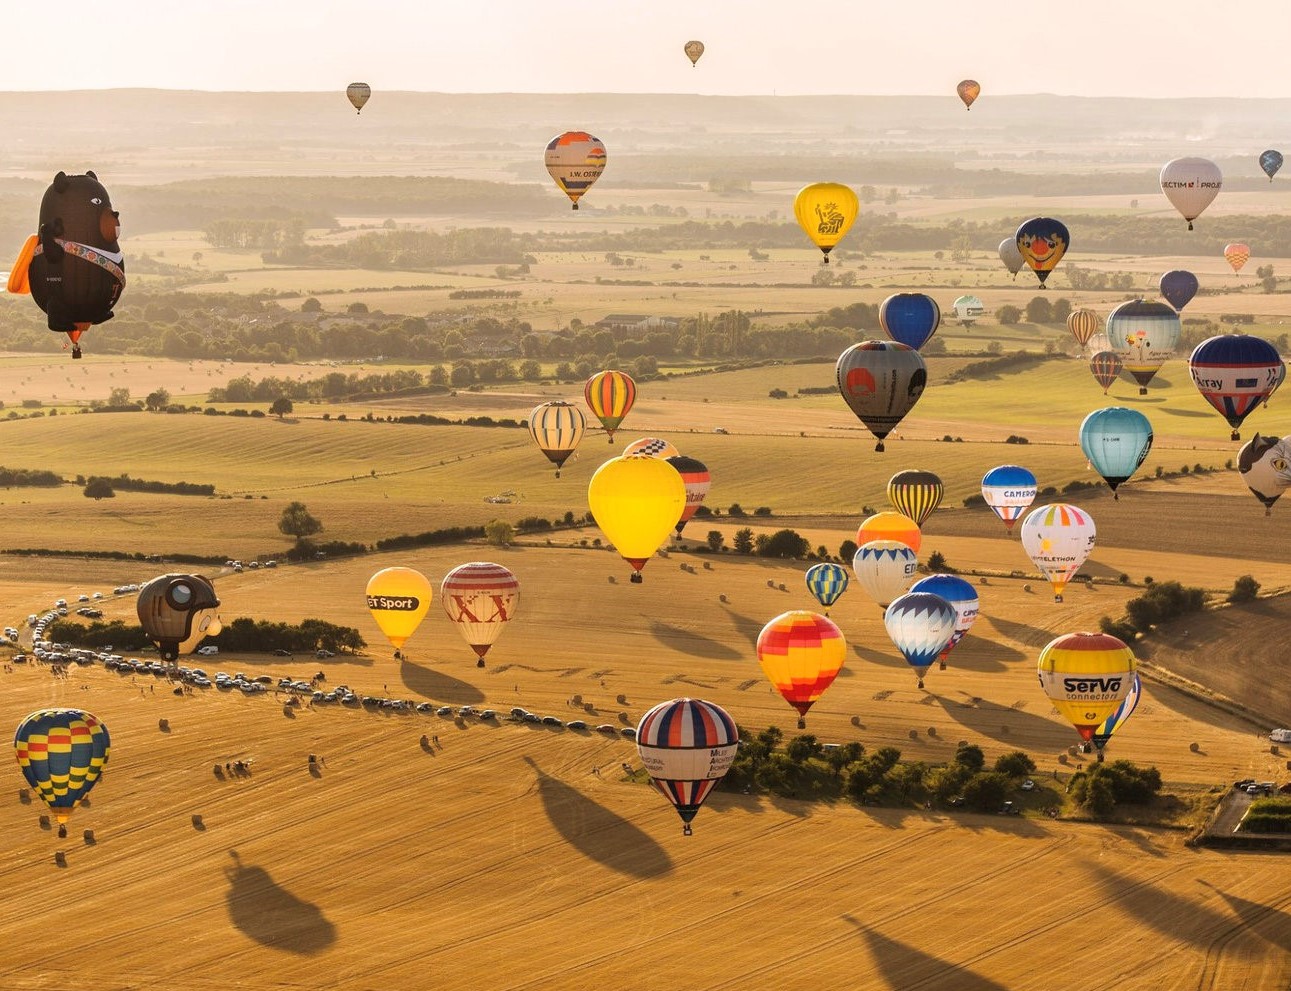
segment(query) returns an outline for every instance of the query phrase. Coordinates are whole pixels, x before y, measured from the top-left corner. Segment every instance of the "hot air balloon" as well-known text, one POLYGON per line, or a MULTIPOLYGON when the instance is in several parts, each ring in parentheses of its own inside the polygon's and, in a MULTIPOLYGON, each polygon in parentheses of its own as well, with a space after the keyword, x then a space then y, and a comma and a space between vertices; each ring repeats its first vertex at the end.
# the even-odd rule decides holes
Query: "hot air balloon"
POLYGON ((1052 218, 1037 217, 1026 221, 1020 225, 1015 234, 1016 246, 1024 261, 1035 273, 1043 289, 1047 278, 1062 258, 1070 246, 1070 235, 1065 225, 1052 218))
POLYGON ((1286 377, 1286 365, 1285 362, 1278 368, 1276 379, 1268 394, 1264 397, 1263 404, 1266 408, 1272 396, 1282 385, 1286 377))
POLYGON ((723 708, 711 702, 683 697, 658 704, 649 710, 638 723, 635 737, 638 754, 653 783, 673 805, 683 822, 683 835, 692 835, 691 823, 704 801, 730 768, 738 748, 738 731, 733 719, 723 708))
POLYGON ((945 670, 946 658, 972 627, 979 613, 979 599, 973 584, 956 575, 944 574, 933 574, 914 583, 910 588, 910 593, 930 593, 938 596, 950 604, 956 612, 953 635, 939 655, 939 668, 945 670))
POLYGON ((1103 349, 1090 357, 1090 369, 1097 382, 1104 387, 1104 395, 1120 375, 1124 367, 1122 360, 1116 352, 1103 349))
POLYGON ((192 652, 205 638, 219 635, 223 626, 214 611, 220 604, 211 581, 204 576, 191 574, 165 574, 146 582, 140 589, 136 603, 137 614, 146 635, 157 645, 161 657, 168 662, 176 661, 180 653, 192 652))
POLYGON ((971 106, 980 94, 980 87, 979 83, 971 79, 965 79, 958 84, 956 89, 959 97, 964 104, 967 110, 971 110, 971 106))
POLYGON ((1016 465, 1001 465, 990 470, 983 477, 981 484, 982 495, 986 503, 1004 523, 1010 533, 1016 521, 1033 502, 1037 492, 1037 480, 1031 471, 1016 465))
POLYGON ((794 610, 779 615, 766 624, 758 637, 756 648, 760 665, 770 682, 799 713, 798 728, 805 729, 805 715, 835 679, 844 662, 846 651, 846 642, 839 628, 826 617, 812 611, 794 610))
POLYGON ((880 341, 863 341, 850 347, 841 354, 836 364, 836 374, 839 391, 853 412, 877 439, 876 451, 884 452, 884 440, 916 403, 922 394, 927 381, 926 367, 919 352, 901 343, 880 341))
POLYGON ((1083 348, 1087 345, 1092 336, 1102 328, 1102 319, 1096 311, 1086 308, 1081 308, 1071 312, 1068 316, 1066 322, 1067 327, 1079 345, 1083 348))
POLYGON ((1121 407, 1108 407, 1089 413, 1079 428, 1080 447, 1092 466, 1101 475, 1118 498, 1117 488, 1137 470, 1151 449, 1153 438, 1152 427, 1146 416, 1137 410, 1121 407))
POLYGON ((1160 174, 1160 185, 1167 198, 1188 223, 1188 229, 1193 230, 1193 221, 1205 210, 1222 189, 1222 172, 1215 163, 1207 159, 1195 157, 1185 157, 1172 160, 1163 167, 1160 174))
POLYGON ((917 688, 924 688, 923 679, 932 664, 945 649, 953 637, 956 623, 956 609, 937 594, 912 591, 892 601, 885 611, 884 622, 888 635, 917 675, 917 688))
POLYGON ((853 569, 859 583, 866 592, 881 608, 885 608, 895 599, 908 590, 917 573, 918 563, 917 554, 900 540, 870 540, 860 546, 853 556, 853 569))
POLYGON ((1113 713, 1128 694, 1137 665, 1133 654, 1124 642, 1108 634, 1079 632, 1059 637, 1050 642, 1039 655, 1037 668, 1041 687, 1060 713, 1071 721, 1083 740, 1090 741, 1098 727, 1113 713))
POLYGON ((887 487, 887 497, 894 508, 911 519, 921 528, 926 520, 942 501, 944 489, 941 479, 932 472, 921 470, 905 470, 892 475, 887 487))
POLYGON ((1243 243, 1230 243, 1224 247, 1223 254, 1236 275, 1249 259, 1251 252, 1249 247, 1243 243))
POLYGON ((441 582, 441 602, 450 621, 457 624, 460 633, 477 655, 477 667, 484 667, 484 656, 499 637, 505 624, 512 620, 518 607, 520 588, 518 579, 508 568, 491 562, 472 562, 453 568, 441 582))
POLYGON ((702 41, 692 40, 685 43, 684 48, 684 52, 687 57, 692 63, 693 68, 704 53, 705 47, 702 41))
POLYGON ((939 306, 930 296, 917 292, 903 292, 891 295, 880 305, 879 318, 882 329, 891 339, 916 350, 920 349, 933 335, 939 326, 941 317, 939 306))
POLYGON ((1131 680, 1129 692, 1114 712, 1097 727, 1090 740, 1096 748, 1098 763, 1104 762, 1104 748, 1111 738, 1136 710, 1141 696, 1141 680, 1137 669, 1131 680))
POLYGON ((682 515, 686 501, 686 487, 679 473, 668 461, 645 455, 626 454, 603 463, 591 478, 588 491, 589 507, 598 526, 621 556, 633 567, 632 583, 640 583, 642 579, 640 572, 648 560, 665 541, 682 515))
POLYGON ((59 837, 66 837, 65 824, 75 806, 81 803, 101 778, 110 754, 110 737, 106 726, 93 714, 76 708, 49 708, 31 713, 18 724, 14 739, 16 757, 24 778, 46 804, 59 823, 59 837))
POLYGON ((797 221, 811 240, 824 254, 824 264, 828 264, 829 253, 848 232, 859 212, 859 202, 855 193, 848 186, 837 183, 814 183, 802 188, 795 197, 794 210, 797 221))
POLYGON ((574 452, 581 440, 585 429, 585 417, 575 405, 561 400, 557 400, 538 405, 532 410, 528 419, 529 431, 535 443, 546 457, 556 466, 555 478, 560 478, 560 469, 574 452))
POLYGON ((433 588, 423 574, 408 567, 391 567, 379 571, 371 576, 366 587, 367 606, 382 632, 399 653, 408 639, 414 634, 428 611, 433 595, 433 588))
POLYGON ((1239 428, 1248 415, 1271 394, 1285 374, 1285 365, 1274 346, 1264 339, 1250 335, 1236 334, 1210 337, 1196 346, 1188 360, 1192 380, 1204 399, 1226 419, 1232 430, 1230 440, 1240 440, 1239 428))
POLYGON ((357 113, 361 113, 361 111, 370 98, 371 94, 371 88, 367 83, 361 82, 353 82, 347 86, 346 94, 349 101, 355 108, 357 113))
POLYGON ((998 248, 998 253, 1007 270, 1011 273, 1015 280, 1018 273, 1024 264, 1025 260, 1020 250, 1015 236, 1010 236, 1001 241, 998 248))
POLYGON ((1182 331, 1179 315, 1173 308, 1161 302, 1136 299, 1121 303, 1111 311, 1107 319, 1107 333, 1114 350, 1121 356, 1125 371, 1129 372, 1140 385, 1140 395, 1147 395, 1147 386, 1160 368, 1173 355, 1182 331))
POLYGON ((985 314, 985 308, 980 298, 974 295, 967 294, 957 297, 952 304, 952 309, 955 318, 963 327, 970 327, 979 318, 985 314))
POLYGON ((1271 508, 1291 484, 1291 436, 1281 438, 1261 436, 1258 432, 1238 452, 1238 468, 1243 481, 1265 507, 1267 516, 1271 514, 1271 508))
POLYGON ((545 152, 545 163, 547 170, 558 186, 570 199, 574 210, 579 209, 579 200, 599 178, 605 169, 607 158, 605 146, 599 139, 584 131, 569 131, 556 136, 547 144, 545 152))
POLYGON ((709 470, 702 462, 688 456, 676 455, 665 459, 679 472, 685 486, 686 494, 685 506, 681 516, 675 525, 675 533, 680 536, 686 525, 693 517, 703 502, 711 485, 711 478, 709 470))
POLYGON ((849 583, 847 571, 839 565, 831 563, 821 563, 813 566, 807 570, 805 577, 807 588, 825 610, 825 615, 828 616, 828 610, 845 591, 849 583))
POLYGON ((1023 548, 1033 562, 1048 578, 1054 590, 1056 602, 1062 602, 1064 587, 1086 561, 1095 544, 1096 528, 1093 519, 1083 510, 1070 504, 1056 503, 1041 506, 1031 512, 1022 523, 1021 537, 1023 548))
POLYGON ((607 433, 609 443, 613 444, 613 435, 634 404, 636 389, 634 381, 627 373, 615 370, 606 370, 594 374, 586 381, 584 391, 585 400, 592 413, 599 419, 607 433))
POLYGON ((118 242, 120 231, 119 213, 113 209, 108 193, 91 170, 80 176, 59 172, 45 192, 40 205, 38 233, 28 237, 10 271, 7 288, 11 294, 29 294, 47 317, 48 330, 67 334, 72 344, 72 358, 81 359, 80 337, 90 326, 103 323, 113 318, 113 309, 125 286, 125 261, 118 242))
POLYGON ((917 552, 921 544, 921 533, 918 525, 908 516, 899 512, 884 511, 873 515, 865 519, 857 530, 857 546, 876 540, 896 540, 906 545, 913 551, 917 552))
POLYGON ((661 438, 640 438, 626 446, 624 450, 624 456, 631 455, 642 455, 667 459, 680 456, 680 451, 671 443, 661 438))
POLYGON ((1161 276, 1159 282, 1159 289, 1163 298, 1177 311, 1181 311, 1195 296, 1199 288, 1199 281, 1194 274, 1186 270, 1171 270, 1161 276))
POLYGON ((1269 178, 1270 184, 1283 163, 1283 156, 1280 152, 1270 149, 1261 153, 1259 157, 1259 165, 1264 172, 1269 178))

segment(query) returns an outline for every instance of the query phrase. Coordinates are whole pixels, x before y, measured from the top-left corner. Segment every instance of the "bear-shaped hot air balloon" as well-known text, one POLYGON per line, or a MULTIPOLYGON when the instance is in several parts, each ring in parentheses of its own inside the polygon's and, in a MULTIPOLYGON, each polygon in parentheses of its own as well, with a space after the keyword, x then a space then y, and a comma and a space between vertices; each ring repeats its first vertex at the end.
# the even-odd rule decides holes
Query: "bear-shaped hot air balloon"
POLYGON ((221 605, 211 581, 204 576, 189 574, 164 574, 149 581, 140 588, 136 605, 139 619, 145 633, 157 644, 161 657, 168 662, 175 662, 181 652, 191 652, 204 638, 218 635, 222 628, 219 617, 212 612, 221 605))
POLYGON ((125 285, 124 260, 118 241, 120 231, 119 214, 113 208, 108 193, 91 170, 80 176, 58 172, 41 200, 38 234, 29 236, 9 275, 8 292, 30 294, 46 316, 49 330, 67 334, 73 345, 72 358, 81 358, 80 336, 88 327, 108 321, 125 285))

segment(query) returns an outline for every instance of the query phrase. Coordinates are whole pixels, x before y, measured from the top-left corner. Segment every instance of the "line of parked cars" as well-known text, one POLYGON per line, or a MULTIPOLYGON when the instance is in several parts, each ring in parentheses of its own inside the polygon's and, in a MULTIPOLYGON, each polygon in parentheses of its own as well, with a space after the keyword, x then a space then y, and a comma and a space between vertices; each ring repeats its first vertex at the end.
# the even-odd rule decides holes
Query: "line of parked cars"
POLYGON ((532 713, 522 707, 512 707, 507 721, 538 724, 578 731, 586 731, 590 730, 610 736, 620 735, 632 739, 636 736, 635 728, 629 726, 618 728, 610 724, 601 724, 591 728, 585 720, 577 719, 566 722, 555 716, 548 715, 542 716, 532 713))

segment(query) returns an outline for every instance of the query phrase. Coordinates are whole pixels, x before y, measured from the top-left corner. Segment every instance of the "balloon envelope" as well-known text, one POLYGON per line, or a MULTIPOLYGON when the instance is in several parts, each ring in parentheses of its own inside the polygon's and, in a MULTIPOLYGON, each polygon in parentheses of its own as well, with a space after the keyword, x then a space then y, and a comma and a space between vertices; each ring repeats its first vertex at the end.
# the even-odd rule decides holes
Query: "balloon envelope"
POLYGON ((1160 185, 1167 198, 1188 223, 1188 229, 1193 230, 1192 221, 1202 213, 1216 197, 1222 188, 1222 174, 1219 168, 1212 160, 1196 157, 1185 157, 1172 160, 1164 165, 1160 174, 1160 185))
POLYGON ((1270 149, 1261 153, 1259 157, 1259 163, 1261 168, 1269 178, 1270 182, 1283 165, 1283 157, 1281 153, 1275 150, 1270 149))
POLYGON ((928 380, 925 362, 917 351, 901 343, 885 341, 863 341, 848 348, 838 357, 836 375, 839 391, 853 412, 878 440, 876 450, 884 451, 883 441, 918 401, 928 380))
POLYGON ((917 553, 921 544, 921 532, 917 524, 905 514, 898 512, 885 511, 866 518, 858 529, 856 542, 859 546, 874 540, 896 540, 904 544, 917 553))
POLYGON ((896 510, 913 520, 921 529, 926 520, 941 503, 944 493, 943 481, 934 473, 922 470, 905 470, 893 475, 887 486, 887 494, 890 502, 896 510))
POLYGON ((452 568, 441 582, 441 602, 448 618, 455 624, 468 645, 482 659, 501 634, 504 625, 513 619, 519 602, 520 588, 518 579, 508 568, 491 562, 471 562, 452 568))
POLYGON ((1037 217, 1026 221, 1020 225, 1015 234, 1016 246, 1024 261, 1034 271, 1042 286, 1064 255, 1070 244, 1069 231, 1063 223, 1051 218, 1037 217))
POLYGON ((99 780, 110 756, 110 738, 106 726, 91 713, 75 708, 50 708, 31 713, 20 722, 15 733, 14 744, 17 760, 24 778, 46 804, 60 823, 66 822, 73 808, 85 798, 99 780))
POLYGON ((1097 333, 1102 327, 1102 319, 1096 311, 1086 308, 1081 308, 1071 312, 1067 317, 1066 325, 1079 345, 1085 347, 1093 335, 1097 333))
POLYGON ((592 412, 600 421, 612 443, 613 435, 634 404, 636 393, 635 382, 627 373, 615 370, 605 370, 592 375, 585 383, 584 393, 585 401, 592 412))
POLYGON ((711 476, 707 467, 696 459, 681 455, 676 455, 665 459, 679 472, 685 486, 686 494, 685 506, 680 519, 675 526, 675 531, 679 536, 698 510, 711 486, 711 476))
POLYGON ((560 469, 576 449, 582 438, 585 428, 585 418, 576 405, 560 400, 539 404, 531 411, 528 421, 529 431, 534 442, 542 452, 556 467, 556 477, 560 478, 560 469))
POLYGON ((1199 288, 1199 281, 1194 274, 1186 270, 1171 270, 1161 276, 1159 282, 1159 289, 1162 295, 1177 311, 1181 311, 1195 296, 1199 288))
POLYGON ((998 248, 998 253, 1007 270, 1015 277, 1026 262, 1018 246, 1016 236, 1011 236, 1001 241, 998 248))
POLYGON ((917 292, 904 292, 891 295, 880 305, 879 318, 881 326, 891 339, 916 350, 922 347, 933 335, 939 326, 941 317, 939 306, 930 296, 917 292))
POLYGON ((637 752, 654 785, 671 803, 686 826, 684 832, 690 834, 690 823, 705 800, 729 769, 738 749, 738 730, 732 717, 721 707, 711 702, 683 697, 658 704, 649 710, 638 723, 636 734, 637 752))
POLYGON ((573 209, 578 210, 578 202, 603 173, 607 160, 605 145, 597 138, 585 131, 567 131, 553 138, 546 146, 544 159, 547 170, 558 186, 571 200, 573 209))
POLYGON ((666 440, 658 438, 641 438, 627 445, 624 450, 624 455, 642 455, 667 459, 680 456, 680 451, 676 446, 666 440))
POLYGON ((852 189, 844 184, 826 182, 811 184, 802 188, 796 195, 794 203, 795 218, 811 240, 822 252, 827 264, 829 253, 847 233, 859 213, 859 201, 852 189))
POLYGON ((1249 246, 1243 243, 1228 243, 1223 250, 1223 255, 1235 273, 1239 272, 1249 259, 1251 252, 1249 246))
POLYGON ((1113 713, 1128 694, 1137 665, 1133 654, 1124 642, 1109 634, 1080 632, 1055 638, 1041 651, 1037 666, 1041 687, 1060 713, 1070 720, 1084 740, 1089 741, 1099 726, 1113 713))
POLYGON ((377 572, 370 578, 366 589, 367 605, 382 632, 396 649, 401 649, 421 623, 429 608, 433 594, 432 586, 421 572, 405 567, 390 567, 377 572))
POLYGON ((705 51, 705 47, 702 41, 696 40, 692 40, 685 43, 684 48, 684 53, 694 66, 705 51))
POLYGON ((1031 512, 1023 521, 1021 535, 1023 548, 1032 561, 1049 579, 1054 590, 1056 602, 1062 602, 1064 587, 1086 561, 1095 544, 1096 528, 1093 519, 1083 510, 1070 504, 1056 503, 1041 506, 1031 512))
POLYGON ((1275 347, 1263 338, 1241 334, 1212 336, 1196 346, 1189 359, 1190 374, 1197 389, 1210 405, 1223 416, 1233 430, 1231 440, 1240 439, 1237 432, 1248 415, 1273 392, 1285 374, 1285 365, 1275 347))
POLYGON ((957 93, 967 109, 971 109, 971 106, 980 94, 980 86, 977 81, 970 79, 965 79, 957 85, 957 93))
MULTIPOLYGON (((810 611, 796 610, 783 613, 767 623, 759 635, 756 646, 759 663, 770 682, 803 717, 835 679, 845 660, 846 642, 839 628, 826 617, 810 611)), ((800 717, 799 729, 805 724, 800 717)))
POLYGON ((1261 435, 1257 432, 1252 439, 1242 446, 1238 455, 1238 469, 1243 481, 1266 508, 1266 516, 1275 503, 1291 484, 1291 436, 1280 438, 1261 435))
POLYGON ((858 582, 866 592, 881 608, 885 608, 895 599, 906 592, 917 573, 918 563, 917 554, 905 544, 896 540, 872 540, 861 545, 854 555, 852 563, 858 582))
POLYGON ((918 687, 923 688, 923 676, 953 638, 956 620, 956 609, 937 594, 911 591, 892 601, 885 611, 884 622, 890 638, 915 672, 918 679, 918 687))
POLYGON ((911 593, 925 592, 939 596, 953 607, 956 614, 952 636, 938 656, 943 662, 971 628, 979 614, 979 599, 973 584, 956 575, 934 574, 917 581, 910 588, 911 593))
POLYGON ((1011 531, 1015 522, 1033 502, 1037 492, 1037 480, 1032 472, 1018 465, 1001 465, 988 471, 983 477, 981 487, 983 497, 987 504, 1005 524, 1007 529, 1011 531))
POLYGON ((360 112, 371 96, 371 88, 367 83, 359 82, 355 82, 348 85, 346 93, 348 99, 355 108, 356 112, 360 112))
POLYGON ((849 581, 847 572, 842 566, 832 563, 821 563, 813 566, 807 570, 805 577, 807 588, 825 610, 833 605, 848 587, 849 581))
POLYGON ((200 574, 170 573, 151 579, 140 588, 136 602, 136 613, 146 634, 156 644, 163 659, 170 662, 176 661, 181 653, 192 652, 206 637, 217 635, 223 627, 213 611, 221 605, 212 582, 200 574))
POLYGON ((1113 351, 1103 349, 1090 357, 1090 370, 1096 380, 1104 389, 1104 394, 1120 375, 1124 368, 1120 355, 1113 351))
POLYGON ((1125 371, 1129 372, 1140 385, 1140 394, 1146 394, 1146 387, 1163 364, 1173 355, 1182 331, 1179 315, 1172 307, 1160 302, 1135 299, 1121 303, 1111 311, 1107 319, 1107 333, 1114 349, 1121 357, 1125 371))
POLYGON ((647 561, 666 540, 683 513, 686 500, 686 488, 681 476, 668 461, 645 455, 625 455, 603 463, 590 480, 588 492, 589 506, 596 523, 616 550, 634 568, 633 582, 640 582, 639 573, 647 561))
POLYGON ((1146 416, 1137 410, 1123 407, 1108 407, 1089 413, 1079 428, 1080 446, 1086 457, 1107 483, 1113 492, 1137 470, 1151 449, 1153 438, 1152 427, 1146 416))

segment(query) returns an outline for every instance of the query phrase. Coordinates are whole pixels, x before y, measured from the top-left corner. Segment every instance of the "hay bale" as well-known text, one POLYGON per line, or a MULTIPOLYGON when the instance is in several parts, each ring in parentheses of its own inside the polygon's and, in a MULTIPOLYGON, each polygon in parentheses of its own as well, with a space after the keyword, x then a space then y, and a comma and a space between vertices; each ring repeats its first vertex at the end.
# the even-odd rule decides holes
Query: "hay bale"
POLYGON ((1057 759, 1059 764, 1066 765, 1068 762, 1068 755, 1065 753, 1058 755, 1057 759))
POLYGON ((706 570, 712 570, 711 562, 705 561, 703 564, 703 568, 706 570))
POLYGON ((1196 753, 1200 751, 1200 747, 1197 742, 1193 742, 1189 744, 1189 749, 1191 753, 1196 753))
POLYGON ((774 589, 775 587, 775 583, 773 579, 767 579, 767 587, 774 589))
POLYGON ((728 602, 726 594, 719 594, 719 600, 722 604, 728 602))
POLYGON ((917 740, 919 736, 919 732, 915 729, 911 729, 908 734, 909 738, 913 740, 917 740))
POLYGON ((937 730, 936 727, 927 727, 926 734, 930 737, 936 738, 937 734, 937 730))
POLYGON ((93 829, 85 829, 83 832, 83 840, 86 845, 94 845, 96 842, 95 834, 93 829))

